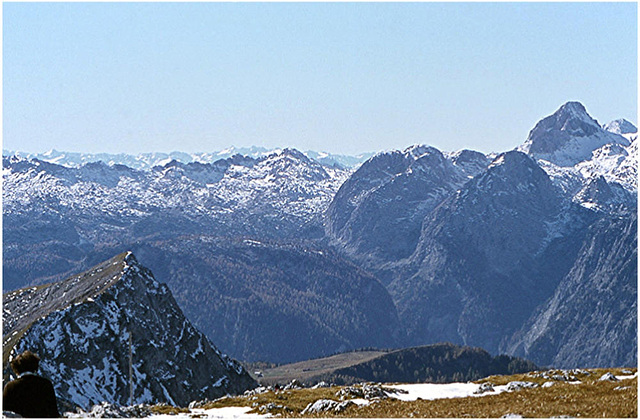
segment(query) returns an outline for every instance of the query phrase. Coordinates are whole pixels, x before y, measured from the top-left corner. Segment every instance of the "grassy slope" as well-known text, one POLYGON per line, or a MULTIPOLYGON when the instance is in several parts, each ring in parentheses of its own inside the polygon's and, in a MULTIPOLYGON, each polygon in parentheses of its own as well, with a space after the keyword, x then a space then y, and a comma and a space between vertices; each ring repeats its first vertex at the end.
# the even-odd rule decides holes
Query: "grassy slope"
POLYGON ((330 373, 338 369, 351 366, 371 360, 388 353, 384 351, 353 351, 355 352, 344 353, 324 358, 316 359, 283 365, 271 368, 261 369, 263 376, 262 378, 255 378, 263 385, 282 384, 289 383, 292 379, 297 379, 304 382, 314 377, 330 373))
MULTIPOLYGON (((603 417, 614 418, 637 417, 637 378, 629 379, 617 382, 598 381, 599 377, 606 372, 611 372, 616 375, 622 375, 622 369, 590 369, 591 375, 579 375, 580 384, 558 382, 550 388, 535 388, 480 397, 475 397, 404 402, 393 399, 384 399, 366 406, 352 406, 340 414, 325 413, 307 417, 391 418, 396 417, 451 418, 474 417, 499 417, 511 413, 529 417, 570 416, 574 417, 599 418, 603 417)), ((282 407, 269 410, 272 415, 279 414, 284 417, 300 417, 300 412, 310 403, 322 398, 338 400, 336 393, 340 387, 320 389, 305 389, 270 392, 250 397, 226 398, 210 404, 205 408, 212 408, 234 406, 245 406, 254 407, 254 412, 265 413, 258 411, 261 406, 272 403, 282 407)), ((525 374, 505 376, 493 376, 476 382, 490 382, 497 385, 519 380, 543 383, 548 380, 525 374)))

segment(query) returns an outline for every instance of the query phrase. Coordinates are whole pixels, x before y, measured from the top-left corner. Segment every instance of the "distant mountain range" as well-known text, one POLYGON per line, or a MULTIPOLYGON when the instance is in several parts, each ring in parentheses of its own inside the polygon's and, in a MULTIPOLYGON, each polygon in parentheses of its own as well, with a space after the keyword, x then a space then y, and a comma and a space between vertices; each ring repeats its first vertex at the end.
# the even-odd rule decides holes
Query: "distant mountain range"
POLYGON ((110 161, 62 165, 19 155, 3 156, 3 282, 5 291, 61 280, 130 249, 169 288, 188 319, 225 352, 240 359, 291 362, 369 346, 391 348, 426 345, 444 341, 483 348, 491 353, 525 357, 540 365, 567 367, 637 364, 637 234, 637 131, 630 122, 620 120, 601 126, 580 103, 570 102, 536 124, 522 144, 509 152, 489 155, 469 150, 445 152, 420 144, 401 151, 380 152, 353 166, 288 149, 248 156, 236 155, 204 162, 152 161, 136 168, 110 161))
MULTIPOLYGON (((3 156, 14 156, 24 158, 28 160, 34 159, 71 168, 77 168, 89 163, 102 162, 110 166, 117 165, 123 165, 133 169, 142 170, 149 170, 157 166, 164 166, 173 161, 184 164, 195 163, 208 164, 223 159, 227 159, 237 155, 257 159, 279 152, 283 149, 269 149, 262 147, 237 148, 233 146, 220 151, 197 153, 174 152, 166 153, 157 152, 134 155, 123 153, 116 154, 106 153, 86 153, 58 151, 53 149, 43 153, 32 153, 7 150, 3 150, 3 156)), ((333 154, 325 152, 307 151, 303 153, 308 157, 326 166, 337 166, 347 168, 355 167, 371 157, 374 153, 365 153, 353 156, 349 155, 333 154)))

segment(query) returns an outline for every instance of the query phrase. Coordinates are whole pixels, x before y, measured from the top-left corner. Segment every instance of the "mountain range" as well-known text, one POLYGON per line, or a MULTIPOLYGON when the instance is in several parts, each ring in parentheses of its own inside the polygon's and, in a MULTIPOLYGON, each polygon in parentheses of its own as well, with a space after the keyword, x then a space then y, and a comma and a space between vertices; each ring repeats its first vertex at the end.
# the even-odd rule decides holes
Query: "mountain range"
MULTIPOLYGON (((185 164, 192 163, 199 163, 204 164, 211 163, 237 155, 258 159, 279 152, 283 149, 269 149, 262 147, 237 148, 233 146, 226 149, 214 152, 188 153, 175 151, 170 153, 154 152, 143 153, 136 155, 127 154, 66 152, 53 149, 42 153, 28 153, 3 149, 3 156, 18 156, 28 160, 34 159, 67 167, 77 168, 89 163, 102 162, 108 165, 123 165, 133 169, 148 170, 158 166, 163 166, 172 161, 185 164)), ((304 153, 307 157, 327 166, 334 166, 349 168, 359 165, 373 155, 373 153, 364 153, 353 156, 308 150, 304 153)))
POLYGON ((447 342, 482 347, 491 353, 526 357, 539 365, 563 367, 637 364, 637 222, 637 129, 626 120, 600 125, 580 103, 570 102, 536 124, 521 145, 510 151, 488 155, 474 151, 444 152, 425 145, 379 153, 354 166, 324 162, 292 148, 256 156, 235 155, 207 162, 173 160, 137 168, 100 162, 64 165, 18 154, 3 157, 3 286, 6 291, 62 280, 130 249, 166 285, 192 324, 233 358, 291 362, 367 346, 393 348, 447 342))

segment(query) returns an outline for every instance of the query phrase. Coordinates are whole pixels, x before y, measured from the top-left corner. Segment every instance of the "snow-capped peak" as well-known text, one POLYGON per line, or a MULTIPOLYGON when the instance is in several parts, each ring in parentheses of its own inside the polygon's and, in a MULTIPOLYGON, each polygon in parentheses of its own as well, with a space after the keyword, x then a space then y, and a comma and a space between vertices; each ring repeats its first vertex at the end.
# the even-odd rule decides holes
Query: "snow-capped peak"
POLYGON ((542 159, 563 167, 572 166, 582 161, 590 159, 593 151, 607 144, 619 144, 627 146, 630 142, 622 136, 605 130, 587 112, 584 106, 578 102, 567 102, 553 114, 539 121, 531 131, 526 141, 518 149, 537 159, 542 159))
POLYGON ((622 135, 626 134, 637 133, 637 127, 633 124, 625 119, 619 119, 612 121, 602 127, 607 131, 613 133, 622 135))

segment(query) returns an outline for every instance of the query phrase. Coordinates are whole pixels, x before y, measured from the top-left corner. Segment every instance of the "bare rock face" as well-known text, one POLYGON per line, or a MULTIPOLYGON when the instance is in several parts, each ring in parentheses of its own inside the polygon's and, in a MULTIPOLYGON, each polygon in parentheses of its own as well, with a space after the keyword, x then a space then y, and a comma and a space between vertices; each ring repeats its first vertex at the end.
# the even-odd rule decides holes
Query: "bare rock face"
POLYGON ((104 401, 120 405, 129 405, 132 390, 133 404, 161 402, 184 406, 194 399, 215 398, 231 393, 240 393, 257 385, 238 363, 221 354, 215 346, 186 319, 166 285, 157 282, 150 271, 140 265, 131 253, 123 253, 81 274, 56 283, 11 292, 4 295, 3 316, 4 320, 3 355, 5 380, 10 377, 8 360, 28 348, 41 356, 40 373, 53 381, 57 396, 85 408, 104 401))

